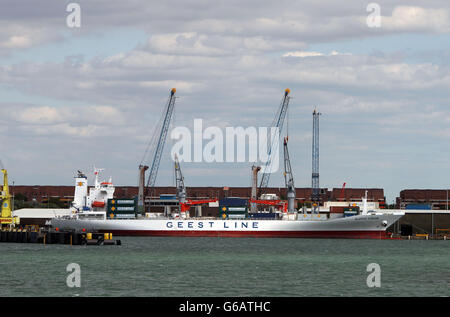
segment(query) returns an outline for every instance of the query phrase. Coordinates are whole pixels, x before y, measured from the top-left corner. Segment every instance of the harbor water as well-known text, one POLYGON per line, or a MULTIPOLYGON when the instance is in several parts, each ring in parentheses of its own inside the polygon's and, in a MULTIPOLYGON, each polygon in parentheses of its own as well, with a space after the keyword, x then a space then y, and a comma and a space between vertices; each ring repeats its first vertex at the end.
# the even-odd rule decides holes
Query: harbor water
POLYGON ((0 261, 3 273, 0 277, 0 296, 188 296, 192 297, 209 296, 381 296, 450 296, 450 241, 294 239, 194 238, 121 237, 122 246, 80 246, 0 243, 1 256, 0 261), (80 266, 81 287, 69 288, 66 281, 72 271, 68 272, 67 266, 73 262, 80 266), (380 266, 381 287, 368 287, 367 278, 372 271, 368 272, 366 267, 373 262, 380 266))

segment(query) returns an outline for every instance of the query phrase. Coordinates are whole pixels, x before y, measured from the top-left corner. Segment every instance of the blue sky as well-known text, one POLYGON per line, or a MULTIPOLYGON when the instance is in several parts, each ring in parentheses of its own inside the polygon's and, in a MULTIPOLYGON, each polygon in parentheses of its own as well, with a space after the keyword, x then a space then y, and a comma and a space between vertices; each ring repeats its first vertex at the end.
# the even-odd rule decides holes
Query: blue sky
MULTIPOLYGON (((90 170, 94 165, 104 167, 118 185, 136 185, 137 168, 171 88, 176 86, 178 97, 173 125, 191 127, 195 118, 202 118, 205 126, 230 127, 268 126, 272 121, 285 88, 290 88, 293 96, 289 113, 290 152, 297 187, 309 187, 311 182, 311 150, 312 112, 316 106, 321 112, 321 185, 328 188, 341 187, 344 181, 348 187, 382 187, 391 202, 404 188, 448 188, 449 166, 450 113, 449 108, 450 9, 447 1, 378 1, 381 11, 381 27, 368 28, 366 4, 359 1, 309 3, 305 1, 283 1, 279 3, 247 1, 190 2, 176 1, 78 1, 81 8, 81 28, 69 28, 66 24, 66 1, 39 1, 33 7, 27 2, 4 0, 2 4, 0 30, 0 108, 2 160, 16 184, 72 184, 75 170, 90 170)), ((183 163, 186 184, 192 186, 250 186, 250 163, 183 163)), ((173 185, 173 172, 169 152, 174 140, 168 140, 157 182, 161 185, 173 185)), ((271 176, 271 186, 283 186, 282 174, 271 176)))

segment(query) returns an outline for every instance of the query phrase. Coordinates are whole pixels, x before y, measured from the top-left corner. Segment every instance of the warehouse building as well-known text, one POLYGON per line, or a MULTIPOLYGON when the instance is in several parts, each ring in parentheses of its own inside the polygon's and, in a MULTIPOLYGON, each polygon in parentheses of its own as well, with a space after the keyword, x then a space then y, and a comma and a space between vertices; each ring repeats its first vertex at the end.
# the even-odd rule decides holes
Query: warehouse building
POLYGON ((449 190, 445 189, 405 189, 400 192, 400 196, 396 198, 396 207, 399 209, 419 209, 442 210, 449 210, 449 190))

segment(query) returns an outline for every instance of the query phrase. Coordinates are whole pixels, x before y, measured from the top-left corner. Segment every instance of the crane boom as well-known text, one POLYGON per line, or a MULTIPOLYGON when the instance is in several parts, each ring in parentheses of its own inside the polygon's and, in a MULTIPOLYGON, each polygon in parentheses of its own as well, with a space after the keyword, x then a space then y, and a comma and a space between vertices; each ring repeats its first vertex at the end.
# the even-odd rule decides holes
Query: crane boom
MULTIPOLYGON (((268 185, 270 177, 273 155, 273 151, 278 144, 279 140, 279 135, 276 135, 271 141, 269 146, 268 155, 268 159, 263 169, 263 173, 259 189, 259 195, 263 194, 268 185)), ((288 108, 289 102, 291 97, 289 95, 291 89, 286 89, 284 94, 279 108, 277 112, 274 120, 271 126, 277 128, 280 133, 281 133, 288 108)))
POLYGON ((160 163, 161 158, 169 129, 172 116, 174 109, 175 102, 176 96, 175 98, 176 88, 171 89, 169 98, 166 106, 166 110, 164 114, 164 119, 161 128, 161 130, 156 148, 152 164, 150 169, 150 173, 147 184, 147 188, 153 188, 155 185, 157 175, 160 163))
POLYGON ((341 190, 339 200, 341 201, 345 201, 345 191, 346 183, 344 182, 342 187, 341 190))
POLYGON ((286 191, 288 203, 288 211, 290 212, 294 212, 295 210, 295 201, 296 193, 292 171, 289 154, 287 143, 288 143, 288 137, 284 138, 284 175, 285 179, 286 191))
POLYGON ((184 178, 182 174, 181 169, 178 158, 178 157, 175 153, 175 160, 174 165, 175 169, 176 189, 177 193, 176 194, 178 199, 180 203, 185 203, 186 201, 186 190, 184 182, 184 178))

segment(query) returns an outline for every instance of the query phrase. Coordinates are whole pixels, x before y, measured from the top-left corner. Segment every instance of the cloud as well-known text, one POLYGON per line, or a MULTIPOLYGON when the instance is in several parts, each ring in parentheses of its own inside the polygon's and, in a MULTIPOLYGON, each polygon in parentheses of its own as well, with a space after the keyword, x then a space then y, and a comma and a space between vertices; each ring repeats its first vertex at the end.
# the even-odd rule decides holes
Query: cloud
POLYGON ((125 116, 120 110, 110 106, 78 106, 74 112, 74 107, 56 107, 44 106, 22 105, 8 105, 4 103, 1 106, 0 113, 4 122, 12 121, 19 125, 19 129, 23 132, 31 135, 52 136, 59 136, 64 135, 83 138, 94 138, 99 135, 103 136, 107 135, 112 136, 127 130, 125 116), (13 112, 8 110, 14 108, 13 112))
POLYGON ((416 6, 399 6, 394 8, 391 16, 382 16, 382 27, 388 29, 388 31, 425 31, 441 33, 448 33, 450 29, 449 13, 448 9, 429 9, 416 6))
POLYGON ((312 3, 308 1, 283 1, 276 3, 253 1, 242 2, 238 1, 193 2, 189 3, 179 0, 158 2, 154 1, 134 0, 125 2, 100 0, 95 2, 83 0, 78 1, 81 7, 82 27, 78 29, 69 29, 65 23, 67 2, 36 0, 32 4, 24 0, 4 0, 0 17, 0 53, 6 54, 16 49, 25 49, 45 44, 65 41, 91 33, 102 33, 118 27, 132 27, 145 30, 152 36, 148 44, 156 52, 178 54, 184 49, 185 53, 207 55, 221 55, 233 49, 240 51, 247 51, 305 50, 307 43, 355 39, 414 31, 444 33, 449 33, 447 0, 422 2, 401 0, 394 3, 385 0, 380 3, 382 15, 382 28, 376 32, 366 25, 367 12, 365 6, 357 1, 347 1, 338 5, 332 2, 312 3))
POLYGON ((326 56, 326 55, 330 56, 343 55, 352 55, 348 53, 342 53, 335 51, 330 52, 332 53, 326 54, 320 52, 308 51, 293 51, 295 52, 290 52, 283 54, 283 57, 298 57, 302 58, 309 57, 326 56))

